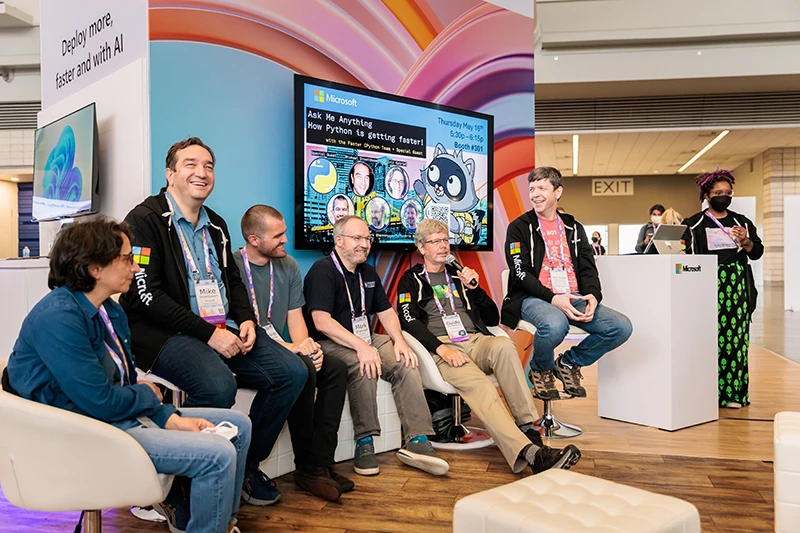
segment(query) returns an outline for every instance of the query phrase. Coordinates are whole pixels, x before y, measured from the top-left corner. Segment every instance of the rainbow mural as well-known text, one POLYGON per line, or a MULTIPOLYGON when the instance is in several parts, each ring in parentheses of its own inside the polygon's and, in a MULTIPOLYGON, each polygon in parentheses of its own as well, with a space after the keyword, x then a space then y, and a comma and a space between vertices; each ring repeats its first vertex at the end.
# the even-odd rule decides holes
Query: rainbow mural
MULTIPOLYGON (((502 299, 500 272, 506 268, 502 248, 507 224, 528 208, 526 175, 534 166, 534 20, 490 3, 465 0, 149 0, 150 41, 154 42, 202 43, 240 51, 306 75, 495 115, 494 252, 460 254, 461 261, 478 271, 496 302, 502 299)), ((403 271, 419 257, 413 254, 382 252, 376 262, 391 298, 396 297, 396 284, 403 271)), ((153 160, 160 159, 161 146, 154 146, 153 160)), ((164 181, 154 173, 154 184, 164 181)))

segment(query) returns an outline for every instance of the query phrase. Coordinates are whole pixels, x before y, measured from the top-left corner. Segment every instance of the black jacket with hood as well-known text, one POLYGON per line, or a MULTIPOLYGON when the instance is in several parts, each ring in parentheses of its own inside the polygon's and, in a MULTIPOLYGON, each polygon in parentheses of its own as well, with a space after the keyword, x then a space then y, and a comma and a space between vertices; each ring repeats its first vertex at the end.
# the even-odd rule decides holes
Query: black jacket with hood
MULTIPOLYGON (((132 350, 136 355, 136 365, 148 372, 152 368, 166 342, 173 336, 179 333, 189 335, 207 343, 217 327, 202 319, 191 310, 187 273, 180 241, 172 223, 172 212, 165 196, 166 189, 162 189, 158 195, 147 198, 127 215, 125 220, 130 226, 134 236, 132 245, 150 249, 149 262, 140 265, 141 269, 135 276, 129 291, 121 296, 120 301, 128 317, 132 338, 132 350)), ((206 206, 210 222, 209 233, 218 257, 229 304, 228 316, 237 324, 250 320, 255 321, 245 288, 230 248, 230 237, 226 223, 219 215, 206 206)))
MULTIPOLYGON (((443 344, 427 327, 430 318, 424 307, 433 297, 433 289, 422 273, 424 267, 421 263, 407 270, 401 278, 398 284, 398 303, 397 307, 402 329, 406 330, 431 352, 435 352, 438 347, 443 344)), ((469 288, 465 291, 460 279, 456 277, 457 271, 454 266, 446 265, 447 271, 455 285, 465 310, 478 330, 485 335, 492 335, 487 326, 496 326, 499 322, 499 313, 496 305, 483 288, 479 286, 475 288, 469 288)))
MULTIPOLYGON (((503 302, 501 322, 511 328, 516 328, 520 319, 522 302, 526 297, 533 296, 550 303, 555 294, 538 280, 545 256, 545 242, 536 212, 532 209, 510 223, 507 230, 504 252, 509 269, 508 290, 503 302)), ((593 294, 599 304, 602 299, 601 286, 592 248, 583 226, 568 214, 559 214, 563 222, 571 259, 578 283, 578 290, 583 295, 593 294)))

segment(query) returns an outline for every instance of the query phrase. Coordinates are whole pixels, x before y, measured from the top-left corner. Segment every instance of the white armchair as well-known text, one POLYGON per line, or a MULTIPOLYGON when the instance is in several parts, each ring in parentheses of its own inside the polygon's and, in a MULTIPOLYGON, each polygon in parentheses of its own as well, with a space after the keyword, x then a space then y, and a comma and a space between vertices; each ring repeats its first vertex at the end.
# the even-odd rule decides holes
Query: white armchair
MULTIPOLYGON (((163 501, 172 485, 172 476, 158 474, 145 450, 128 434, 112 425, 64 410, 37 403, 0 391, 0 472, 0 484, 8 501, 14 505, 25 509, 48 512, 85 510, 84 525, 86 533, 97 533, 101 531, 101 509, 137 505, 144 506, 163 501)), ((8 362, 0 358, 0 374, 8 362)))

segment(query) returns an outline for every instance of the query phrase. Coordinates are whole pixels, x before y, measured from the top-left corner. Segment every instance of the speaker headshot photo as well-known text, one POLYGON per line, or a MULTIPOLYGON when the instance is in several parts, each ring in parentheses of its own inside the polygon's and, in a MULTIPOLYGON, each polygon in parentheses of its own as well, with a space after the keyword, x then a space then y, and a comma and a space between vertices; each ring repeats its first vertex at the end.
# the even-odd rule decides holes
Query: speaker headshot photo
POLYGON ((385 178, 385 188, 390 197, 394 199, 402 199, 408 190, 408 176, 405 170, 398 166, 393 166, 388 171, 385 178))
POLYGON ((356 196, 367 196, 372 190, 374 186, 374 174, 372 169, 369 165, 362 161, 358 161, 351 167, 349 175, 349 183, 356 196))

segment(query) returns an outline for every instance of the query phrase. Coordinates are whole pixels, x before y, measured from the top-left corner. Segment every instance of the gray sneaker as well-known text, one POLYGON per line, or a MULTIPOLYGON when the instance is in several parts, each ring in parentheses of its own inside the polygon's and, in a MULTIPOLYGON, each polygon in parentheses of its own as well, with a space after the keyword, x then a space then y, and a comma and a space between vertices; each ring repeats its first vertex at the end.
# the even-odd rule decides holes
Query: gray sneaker
POLYGON ((564 392, 573 397, 586 398, 586 392, 585 388, 581 386, 581 379, 583 378, 580 367, 576 365, 569 366, 562 363, 563 353, 556 360, 555 365, 554 374, 563 384, 564 392))
POLYGON ((356 446, 354 458, 354 471, 358 474, 366 476, 376 475, 379 474, 379 467, 375 456, 374 445, 372 442, 368 442, 356 446))
POLYGON ((529 378, 534 387, 534 395, 538 398, 544 400, 558 400, 560 396, 558 391, 555 387, 555 382, 554 375, 552 370, 537 371, 531 369, 529 372, 529 378))
POLYGON ((437 456, 433 447, 429 441, 419 442, 409 442, 397 452, 397 457, 405 464, 419 469, 434 475, 443 475, 447 473, 449 469, 449 463, 437 456))

